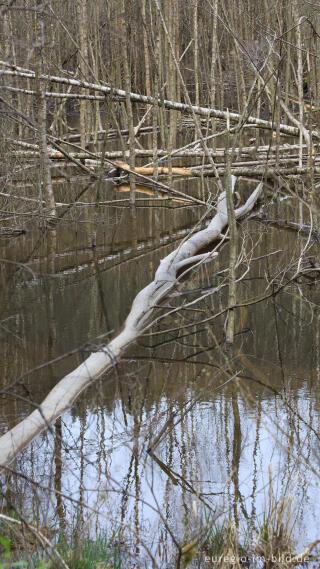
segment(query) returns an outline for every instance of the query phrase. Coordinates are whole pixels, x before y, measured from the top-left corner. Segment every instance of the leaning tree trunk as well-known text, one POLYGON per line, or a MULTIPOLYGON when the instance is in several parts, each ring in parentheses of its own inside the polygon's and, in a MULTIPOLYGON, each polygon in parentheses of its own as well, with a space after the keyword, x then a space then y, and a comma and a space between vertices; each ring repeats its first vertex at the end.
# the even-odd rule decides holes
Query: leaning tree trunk
MULTIPOLYGON (((210 245, 219 238, 228 221, 226 195, 224 191, 219 197, 216 214, 206 228, 193 234, 166 257, 162 260, 155 274, 154 280, 141 291, 137 295, 133 302, 131 310, 120 333, 107 345, 98 352, 93 353, 79 366, 60 381, 51 391, 39 407, 26 418, 0 438, 0 465, 5 466, 12 460, 41 432, 66 411, 80 394, 84 390, 109 369, 120 359, 125 349, 141 335, 150 324, 156 307, 173 291, 177 283, 177 277, 178 271, 189 265, 214 257, 217 253, 198 253, 210 245)), ((243 206, 236 209, 235 214, 236 219, 244 216, 252 209, 262 190, 262 183, 260 183, 243 206)))

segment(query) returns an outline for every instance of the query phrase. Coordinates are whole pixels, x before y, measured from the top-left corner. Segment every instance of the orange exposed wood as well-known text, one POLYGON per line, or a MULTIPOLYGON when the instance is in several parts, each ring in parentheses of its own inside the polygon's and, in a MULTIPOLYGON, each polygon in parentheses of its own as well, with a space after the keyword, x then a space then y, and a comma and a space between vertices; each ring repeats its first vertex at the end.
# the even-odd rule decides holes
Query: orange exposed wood
MULTIPOLYGON (((158 191, 157 196, 158 198, 165 199, 170 199, 174 202, 186 204, 187 204, 191 203, 187 201, 179 198, 175 198, 171 197, 168 193, 163 193, 165 192, 158 191)), ((155 197, 156 193, 154 190, 146 186, 136 185, 136 192, 155 197)), ((115 187, 116 191, 121 192, 130 192, 130 185, 128 184, 123 184, 115 187)))
MULTIPOLYGON (((193 174, 191 169, 182 167, 172 167, 172 175, 191 176, 193 174)), ((154 174, 154 167, 137 167, 133 170, 138 174, 142 174, 143 175, 150 176, 154 174)), ((116 161, 116 164, 125 170, 130 170, 130 166, 127 163, 116 161)), ((166 167, 158 167, 158 174, 169 174, 169 169, 166 167)))
MULTIPOLYGON (((303 104, 305 112, 306 111, 312 110, 314 112, 319 112, 320 110, 320 108, 316 106, 304 101, 303 104)), ((298 99, 291 96, 289 96, 288 99, 298 105, 299 104, 299 100, 298 99)))

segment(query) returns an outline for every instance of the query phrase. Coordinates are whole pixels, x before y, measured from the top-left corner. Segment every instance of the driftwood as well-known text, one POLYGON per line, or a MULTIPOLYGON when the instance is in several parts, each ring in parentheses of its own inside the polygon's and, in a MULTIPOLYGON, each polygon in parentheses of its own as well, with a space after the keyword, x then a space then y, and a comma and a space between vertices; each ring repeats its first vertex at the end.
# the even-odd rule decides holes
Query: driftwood
MULTIPOLYGON (((142 334, 151 322, 154 311, 176 287, 178 272, 186 266, 213 258, 217 253, 198 253, 210 245, 219 238, 228 221, 226 198, 225 191, 218 198, 216 214, 206 228, 195 233, 185 240, 172 252, 162 260, 155 274, 154 280, 141 291, 137 295, 133 302, 131 310, 120 333, 107 345, 98 352, 93 353, 79 366, 61 380, 50 392, 41 405, 22 421, 0 438, 0 465, 6 466, 40 433, 67 410, 84 389, 91 385, 93 381, 100 377, 120 359, 125 349, 142 334)), ((251 211, 262 190, 262 183, 259 183, 244 205, 235 210, 235 218, 241 218, 251 211)), ((235 184, 236 178, 232 177, 232 191, 235 184)))

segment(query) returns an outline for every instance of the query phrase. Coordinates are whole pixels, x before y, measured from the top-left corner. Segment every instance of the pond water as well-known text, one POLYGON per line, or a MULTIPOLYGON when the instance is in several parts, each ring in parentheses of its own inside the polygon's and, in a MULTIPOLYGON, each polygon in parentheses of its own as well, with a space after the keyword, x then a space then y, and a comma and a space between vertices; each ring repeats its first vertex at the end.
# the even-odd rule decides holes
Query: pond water
MULTIPOLYGON (((239 252, 237 296, 243 305, 236 310, 236 332, 234 349, 226 350, 224 342, 227 296, 228 241, 222 246, 218 258, 192 272, 176 295, 158 310, 163 315, 173 307, 185 305, 181 311, 168 315, 130 347, 113 370, 83 393, 74 406, 45 433, 41 434, 12 464, 12 468, 24 476, 8 475, 5 492, 7 502, 44 526, 92 535, 120 531, 125 553, 132 566, 152 566, 150 552, 160 566, 173 567, 176 551, 172 536, 182 545, 189 542, 209 518, 220 523, 231 517, 244 535, 249 528, 261 529, 267 515, 274 516, 285 501, 282 524, 291 529, 297 553, 319 536, 319 485, 320 339, 319 316, 320 289, 314 273, 290 282, 302 252, 305 268, 317 262, 319 251, 318 243, 304 234, 248 219, 239 224, 239 252)), ((141 201, 134 211, 122 204, 98 207, 86 206, 71 209, 54 231, 43 233, 35 220, 28 221, 26 235, 0 241, 1 299, 1 429, 3 433, 28 414, 35 404, 40 403, 56 382, 121 328, 135 295, 151 280, 161 259, 189 233, 204 213, 203 206, 187 206, 164 200, 154 208, 141 201), (96 249, 90 245, 95 234, 96 249)), ((310 223, 307 211, 299 209, 295 198, 270 205, 267 218, 277 217, 310 223)), ((70 202, 85 183, 74 186, 60 184, 57 200, 70 202)), ((110 181, 100 187, 106 200, 120 198, 110 181)), ((184 192, 197 191, 194 180, 174 183, 184 192)), ((95 202, 95 184, 85 194, 84 201, 95 202)), ((241 188, 246 194, 255 186, 243 181, 241 188)), ((208 180, 205 190, 214 192, 214 181, 208 180)))

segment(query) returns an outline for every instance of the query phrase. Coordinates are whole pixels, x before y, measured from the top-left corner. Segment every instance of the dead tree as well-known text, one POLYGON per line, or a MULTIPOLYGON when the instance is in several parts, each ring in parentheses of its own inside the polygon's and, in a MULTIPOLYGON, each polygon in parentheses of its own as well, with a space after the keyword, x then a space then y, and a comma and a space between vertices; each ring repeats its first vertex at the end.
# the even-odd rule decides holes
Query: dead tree
MULTIPOLYGON (((108 344, 101 351, 93 353, 78 367, 62 379, 51 391, 39 407, 26 418, 0 438, 0 465, 6 466, 40 433, 71 406, 75 400, 92 382, 100 377, 110 369, 121 357, 125 349, 137 339, 151 324, 155 309, 160 304, 173 292, 177 284, 179 271, 193 264, 202 262, 214 257, 218 253, 200 253, 204 248, 209 246, 220 238, 221 233, 228 223, 227 201, 225 191, 218 198, 217 209, 216 213, 207 227, 193 234, 162 260, 155 274, 154 280, 138 293, 133 302, 131 310, 120 333, 108 344)), ((235 218, 239 219, 252 210, 264 186, 260 183, 250 196, 244 205, 234 211, 235 218)), ((232 178, 232 188, 236 182, 232 178)))

